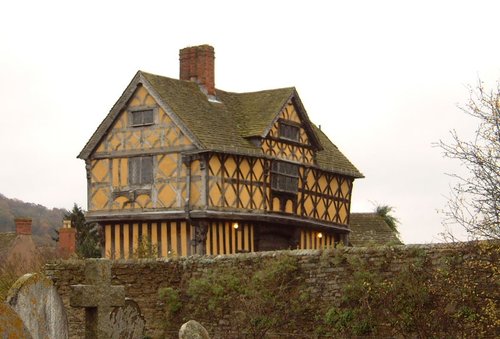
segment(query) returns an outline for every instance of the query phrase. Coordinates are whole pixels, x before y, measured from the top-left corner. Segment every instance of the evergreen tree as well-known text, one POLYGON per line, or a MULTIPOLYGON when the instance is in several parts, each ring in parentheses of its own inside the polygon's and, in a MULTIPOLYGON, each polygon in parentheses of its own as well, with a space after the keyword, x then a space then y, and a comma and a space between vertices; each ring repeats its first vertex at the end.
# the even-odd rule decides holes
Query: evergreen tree
POLYGON ((98 227, 96 223, 87 223, 82 208, 75 203, 71 212, 65 214, 65 219, 69 219, 73 228, 76 228, 76 252, 80 257, 89 258, 96 258, 101 256, 98 227))

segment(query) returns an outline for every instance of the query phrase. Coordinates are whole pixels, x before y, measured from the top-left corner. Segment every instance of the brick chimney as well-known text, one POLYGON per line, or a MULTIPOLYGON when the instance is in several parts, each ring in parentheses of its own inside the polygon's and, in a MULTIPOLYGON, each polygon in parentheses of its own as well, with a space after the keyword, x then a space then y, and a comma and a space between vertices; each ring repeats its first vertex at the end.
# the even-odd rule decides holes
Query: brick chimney
POLYGON ((71 227, 71 220, 63 220, 63 227, 59 231, 59 236, 58 251, 60 256, 64 258, 68 258, 75 252, 76 248, 76 229, 71 227))
POLYGON ((203 45, 199 46, 189 47, 180 50, 179 57, 180 55, 180 80, 184 80, 195 81, 205 89, 208 95, 215 96, 214 69, 214 47, 207 45, 203 45))
POLYGON ((16 232, 17 235, 31 235, 32 233, 32 219, 30 218, 15 218, 16 232))

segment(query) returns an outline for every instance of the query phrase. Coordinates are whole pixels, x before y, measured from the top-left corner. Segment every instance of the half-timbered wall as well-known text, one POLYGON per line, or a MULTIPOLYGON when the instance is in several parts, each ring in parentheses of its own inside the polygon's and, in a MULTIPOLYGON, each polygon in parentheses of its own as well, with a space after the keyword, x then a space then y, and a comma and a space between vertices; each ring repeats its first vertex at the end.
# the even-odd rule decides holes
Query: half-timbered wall
POLYGON ((339 237, 332 234, 315 231, 307 229, 303 229, 300 233, 300 238, 299 249, 323 249, 334 248, 339 241, 339 237))
MULTIPOLYGON (((181 151, 192 149, 193 145, 183 132, 156 102, 143 86, 139 86, 130 101, 127 107, 116 120, 113 126, 103 139, 91 157, 90 166, 89 211, 110 210, 148 209, 182 209, 187 195, 187 167, 182 163, 181 151), (132 185, 129 176, 129 159, 140 155, 153 157, 153 182, 148 184, 132 185), (137 124, 133 125, 132 114, 140 110, 153 110, 153 123, 137 124)), ((195 176, 191 180, 191 190, 195 203, 199 195, 200 175, 196 176, 197 168, 193 166, 195 176)))
POLYGON ((210 255, 227 254, 231 254, 245 252, 253 252, 255 244, 254 243, 255 236, 254 235, 254 229, 253 225, 249 223, 237 222, 220 221, 218 222, 211 222, 208 229, 206 243, 206 254, 210 255))
POLYGON ((208 163, 208 208, 224 210, 228 209, 269 211, 292 214, 302 217, 306 217, 339 224, 347 225, 349 216, 352 182, 351 178, 325 172, 313 167, 305 166, 299 166, 298 194, 283 194, 274 192, 271 187, 270 159, 214 153, 210 157, 208 163))
POLYGON ((278 119, 274 124, 270 130, 267 137, 262 142, 262 149, 264 153, 270 156, 292 161, 309 164, 314 164, 314 152, 308 137, 293 103, 289 102, 284 108, 280 114, 278 119), (298 128, 298 140, 287 140, 280 136, 280 123, 285 123, 298 128))
POLYGON ((169 257, 186 256, 194 253, 191 242, 194 231, 193 227, 184 221, 167 221, 163 222, 142 222, 120 223, 108 224, 104 225, 105 240, 104 249, 104 257, 114 259, 124 259, 141 257, 169 257))
POLYGON ((266 167, 267 161, 262 158, 251 157, 223 154, 212 154, 209 160, 208 177, 208 207, 250 210, 267 210, 269 203, 269 184, 266 175, 266 167))

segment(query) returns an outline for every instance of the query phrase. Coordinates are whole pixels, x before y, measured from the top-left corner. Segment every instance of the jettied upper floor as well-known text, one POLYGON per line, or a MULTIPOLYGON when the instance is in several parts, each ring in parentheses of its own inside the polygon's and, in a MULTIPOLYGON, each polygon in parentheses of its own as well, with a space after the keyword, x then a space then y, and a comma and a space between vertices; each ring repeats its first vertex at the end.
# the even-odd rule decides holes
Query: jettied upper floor
MULTIPOLYGON (((153 238, 151 228, 159 227, 155 238, 160 241, 162 223, 175 222, 185 224, 175 232, 184 233, 186 249, 178 245, 180 253, 187 254, 195 251, 191 248, 201 223, 222 225, 221 233, 234 232, 225 226, 236 226, 240 223, 249 223, 247 250, 255 250, 256 242, 265 237, 265 229, 273 234, 282 233, 309 248, 318 234, 331 236, 331 242, 343 240, 347 237, 353 181, 363 176, 328 138, 324 133, 311 122, 295 88, 286 88, 247 93, 233 93, 216 89, 214 85, 214 54, 212 46, 205 45, 182 49, 180 55, 180 80, 139 71, 77 157, 85 160, 88 186, 88 220, 111 226, 110 237, 121 239, 121 249, 125 249, 123 234, 129 232, 130 252, 134 250, 134 237, 144 233, 153 238), (304 232, 310 235, 308 247, 307 240, 304 232), (137 223, 137 235, 132 231, 137 223), (122 228, 115 232, 115 224, 122 228)), ((205 244, 207 235, 204 229, 201 241, 205 244)), ((218 239, 209 247, 221 247, 218 239)), ((167 226, 166 233, 172 235, 167 226)))

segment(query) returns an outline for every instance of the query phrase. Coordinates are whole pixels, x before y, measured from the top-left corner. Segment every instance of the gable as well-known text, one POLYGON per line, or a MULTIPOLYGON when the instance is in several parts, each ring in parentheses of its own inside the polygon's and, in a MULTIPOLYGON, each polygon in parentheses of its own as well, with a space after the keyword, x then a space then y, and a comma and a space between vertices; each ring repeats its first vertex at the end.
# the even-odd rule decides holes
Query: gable
POLYGON ((111 154, 116 155, 133 152, 146 151, 159 151, 167 149, 180 149, 194 145, 191 141, 158 103, 144 86, 139 85, 130 97, 127 104, 116 117, 112 125, 104 136, 97 145, 94 155, 98 156, 111 154), (149 114, 151 120, 141 120, 141 117, 146 117, 145 112, 149 114))
POLYGON ((299 114, 296 105, 293 100, 289 100, 275 118, 273 123, 262 143, 262 151, 266 154, 287 160, 309 164, 314 164, 314 155, 316 147, 311 143, 313 142, 307 129, 307 123, 299 114))
MULTIPOLYGON (((168 124, 167 117, 173 122, 183 135, 177 142, 185 144, 190 144, 199 147, 200 143, 192 133, 172 111, 168 105, 162 101, 160 97, 154 90, 145 78, 142 72, 138 71, 119 99, 99 126, 80 153, 77 158, 87 159, 96 151, 103 153, 108 153, 115 150, 127 151, 126 148, 139 149, 137 142, 142 145, 146 140, 148 144, 155 143, 151 136, 140 135, 138 140, 131 142, 128 138, 136 138, 138 134, 132 135, 122 134, 113 140, 107 138, 113 134, 109 130, 116 126, 115 132, 120 129, 124 129, 128 125, 130 128, 130 110, 145 108, 152 106, 156 109, 155 116, 158 122, 168 124)), ((160 136, 160 143, 163 137, 160 136)))

